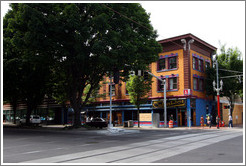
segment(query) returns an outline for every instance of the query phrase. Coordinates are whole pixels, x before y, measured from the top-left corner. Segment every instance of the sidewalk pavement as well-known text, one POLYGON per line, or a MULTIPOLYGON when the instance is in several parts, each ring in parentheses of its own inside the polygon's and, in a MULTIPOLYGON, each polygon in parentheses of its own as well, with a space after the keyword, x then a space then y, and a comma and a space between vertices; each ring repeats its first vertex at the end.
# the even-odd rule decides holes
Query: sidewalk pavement
MULTIPOLYGON (((217 128, 216 126, 212 126, 210 129, 208 126, 200 127, 202 126, 183 127, 179 127, 169 128, 160 127, 158 128, 149 126, 137 127, 128 127, 118 126, 113 128, 116 128, 128 130, 193 130, 224 130, 239 129, 243 129, 243 125, 241 124, 242 125, 238 125, 232 128, 228 128, 228 126, 225 127, 221 127, 218 129, 217 128)), ((70 124, 62 125, 46 125, 43 124, 39 127, 35 127, 39 129, 62 130, 70 130, 69 127, 71 126, 70 124)), ((19 127, 19 125, 11 123, 5 122, 3 123, 3 127, 19 127)), ((82 127, 83 128, 73 129, 72 130, 100 130, 102 129, 90 128, 86 128, 82 127)), ((24 126, 23 128, 25 128, 24 126)), ((106 127, 105 129, 107 129, 106 127)))

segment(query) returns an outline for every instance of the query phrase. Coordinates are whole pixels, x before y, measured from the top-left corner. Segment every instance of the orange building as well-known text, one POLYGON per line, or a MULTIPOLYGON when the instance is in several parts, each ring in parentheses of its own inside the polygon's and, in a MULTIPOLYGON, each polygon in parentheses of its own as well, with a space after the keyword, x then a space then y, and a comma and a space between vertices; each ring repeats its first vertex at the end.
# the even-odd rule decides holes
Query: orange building
MULTIPOLYGON (((163 51, 159 55, 159 61, 150 64, 150 71, 155 75, 166 79, 167 99, 167 120, 169 121, 170 116, 172 115, 174 119, 174 126, 189 126, 189 118, 191 122, 191 126, 200 125, 200 118, 201 116, 205 117, 208 113, 213 114, 216 105, 213 101, 211 96, 207 96, 204 84, 206 78, 205 71, 207 66, 212 66, 211 57, 215 54, 216 48, 195 36, 191 34, 187 34, 159 41, 163 48, 163 51)), ((141 105, 140 112, 140 121, 142 126, 163 126, 164 124, 163 95, 164 97, 163 86, 160 81, 153 77, 152 80, 152 88, 148 95, 150 100, 145 104, 141 105)), ((129 102, 129 97, 127 93, 125 82, 120 81, 119 84, 115 84, 112 89, 113 93, 112 102, 112 120, 119 125, 123 125, 123 121, 133 120, 136 126, 137 114, 137 108, 129 102)), ((88 116, 99 116, 103 118, 109 118, 109 79, 105 77, 101 85, 102 85, 99 91, 100 94, 106 93, 106 96, 102 98, 98 98, 96 103, 92 106, 87 108, 88 110, 88 116)))

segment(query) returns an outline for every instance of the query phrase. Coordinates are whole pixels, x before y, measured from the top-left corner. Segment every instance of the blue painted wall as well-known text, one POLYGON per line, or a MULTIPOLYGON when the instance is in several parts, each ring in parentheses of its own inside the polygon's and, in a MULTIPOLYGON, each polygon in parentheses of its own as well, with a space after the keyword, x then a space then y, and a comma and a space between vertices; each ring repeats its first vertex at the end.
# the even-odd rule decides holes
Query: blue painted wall
POLYGON ((212 109, 212 102, 204 99, 196 99, 196 125, 198 126, 202 125, 200 123, 200 119, 202 115, 204 118, 204 123, 206 123, 206 105, 210 106, 209 107, 208 113, 211 113, 212 109))

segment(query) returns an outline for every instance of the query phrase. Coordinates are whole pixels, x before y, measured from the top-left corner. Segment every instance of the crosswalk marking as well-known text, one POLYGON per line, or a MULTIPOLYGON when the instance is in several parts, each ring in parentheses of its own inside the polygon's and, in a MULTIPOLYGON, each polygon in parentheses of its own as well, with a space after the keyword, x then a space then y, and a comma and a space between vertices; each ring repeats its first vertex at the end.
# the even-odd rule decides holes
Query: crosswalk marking
POLYGON ((122 146, 118 146, 101 149, 82 152, 77 153, 46 158, 28 161, 26 163, 84 163, 148 163, 152 162, 179 154, 183 153, 205 146, 222 141, 233 138, 244 134, 241 132, 213 131, 215 132, 208 132, 200 134, 190 134, 179 136, 175 136, 142 142, 134 143, 122 146))

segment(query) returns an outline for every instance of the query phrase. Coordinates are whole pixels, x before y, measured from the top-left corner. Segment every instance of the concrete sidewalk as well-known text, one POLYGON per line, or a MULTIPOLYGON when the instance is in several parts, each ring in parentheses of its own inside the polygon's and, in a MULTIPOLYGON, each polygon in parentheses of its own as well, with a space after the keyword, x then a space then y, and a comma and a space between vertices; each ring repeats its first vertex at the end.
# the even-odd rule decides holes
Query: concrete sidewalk
MULTIPOLYGON (((202 126, 183 127, 166 128, 162 127, 157 128, 155 127, 149 127, 145 126, 141 127, 128 127, 118 126, 113 128, 116 128, 130 130, 225 130, 239 129, 243 129, 243 125, 238 125, 232 128, 225 127, 221 127, 218 129, 217 128, 216 126, 212 126, 210 129, 208 126, 200 127, 202 126)), ((88 128, 80 127, 82 128, 74 129, 75 128, 70 129, 71 125, 70 124, 62 125, 47 125, 41 124, 41 126, 39 127, 35 127, 38 129, 63 130, 104 130, 104 129, 88 128)), ((3 123, 3 127, 19 127, 19 125, 11 123, 3 123)), ((26 128, 28 127, 24 127, 22 128, 26 128)), ((106 129, 108 128, 104 128, 106 129)))

